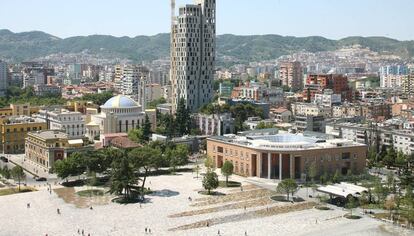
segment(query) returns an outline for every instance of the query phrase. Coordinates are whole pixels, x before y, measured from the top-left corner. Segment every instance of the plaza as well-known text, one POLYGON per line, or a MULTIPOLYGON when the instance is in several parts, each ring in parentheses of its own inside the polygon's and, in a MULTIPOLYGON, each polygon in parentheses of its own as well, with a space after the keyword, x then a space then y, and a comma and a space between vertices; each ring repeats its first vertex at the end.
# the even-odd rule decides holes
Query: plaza
MULTIPOLYGON (((54 190, 51 194, 43 187, 38 191, 30 193, 24 193, 0 197, 0 210, 2 217, 0 224, 0 235, 78 235, 77 230, 84 230, 85 235, 146 235, 145 228, 151 229, 151 235, 217 235, 219 230, 221 235, 288 235, 318 235, 322 232, 332 235, 410 235, 411 232, 365 216, 357 222, 341 217, 348 212, 337 208, 327 211, 322 211, 312 208, 316 203, 307 199, 303 202, 293 203, 276 202, 269 199, 274 194, 273 187, 266 188, 252 184, 249 178, 241 178, 235 175, 230 179, 242 182, 243 186, 243 191, 239 188, 220 188, 216 190, 227 195, 221 196, 206 196, 198 193, 201 188, 201 178, 195 178, 197 174, 188 172, 175 175, 152 176, 147 180, 151 189, 154 193, 146 196, 146 203, 128 204, 124 205, 111 202, 108 196, 103 199, 80 203, 70 198, 59 196, 62 189, 73 191, 73 188, 62 188, 58 185, 53 186, 54 190), (61 215, 55 212, 59 208, 61 215), (27 203, 32 205, 27 209, 27 203)), ((75 192, 89 187, 75 187, 75 192)))

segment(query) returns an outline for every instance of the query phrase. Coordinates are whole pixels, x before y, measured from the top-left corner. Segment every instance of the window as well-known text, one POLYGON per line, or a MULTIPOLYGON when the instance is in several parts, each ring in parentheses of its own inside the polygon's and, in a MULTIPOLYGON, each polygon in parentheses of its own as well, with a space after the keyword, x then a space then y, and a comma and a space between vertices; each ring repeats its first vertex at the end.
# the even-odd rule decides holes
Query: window
POLYGON ((342 160, 349 160, 350 158, 350 153, 348 152, 344 153, 342 153, 342 160))
POLYGON ((222 153, 223 153, 223 147, 217 147, 217 152, 222 153))

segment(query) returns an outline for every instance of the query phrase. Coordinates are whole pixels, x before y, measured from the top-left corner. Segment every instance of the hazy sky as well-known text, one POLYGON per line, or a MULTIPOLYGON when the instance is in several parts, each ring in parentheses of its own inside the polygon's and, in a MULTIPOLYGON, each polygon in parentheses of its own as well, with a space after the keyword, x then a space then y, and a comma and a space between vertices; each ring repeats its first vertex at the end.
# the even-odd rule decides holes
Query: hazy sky
MULTIPOLYGON (((318 35, 334 39, 357 35, 366 36, 385 36, 405 40, 414 40, 414 0, 217 0, 217 34, 227 33, 244 35, 261 34, 275 34, 295 36, 303 36, 318 35)), ((153 35, 158 33, 169 32, 170 24, 170 0, 0 0, 0 29, 9 29, 15 32, 41 30, 59 37, 67 37, 79 35, 104 34, 119 36, 153 35)), ((177 0, 177 5, 193 2, 191 0, 177 0)))

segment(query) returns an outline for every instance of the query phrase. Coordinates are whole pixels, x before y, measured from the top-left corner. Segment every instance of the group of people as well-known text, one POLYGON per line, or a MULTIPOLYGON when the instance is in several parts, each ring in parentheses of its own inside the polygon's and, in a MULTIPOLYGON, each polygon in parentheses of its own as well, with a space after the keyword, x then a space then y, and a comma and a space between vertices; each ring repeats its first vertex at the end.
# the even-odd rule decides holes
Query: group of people
POLYGON ((149 233, 150 235, 152 233, 151 229, 147 227, 145 229, 145 234, 149 233))
MULTIPOLYGON (((80 230, 79 228, 77 232, 77 233, 82 235, 83 236, 85 235, 84 229, 80 230)), ((90 236, 90 233, 88 233, 87 236, 90 236)))

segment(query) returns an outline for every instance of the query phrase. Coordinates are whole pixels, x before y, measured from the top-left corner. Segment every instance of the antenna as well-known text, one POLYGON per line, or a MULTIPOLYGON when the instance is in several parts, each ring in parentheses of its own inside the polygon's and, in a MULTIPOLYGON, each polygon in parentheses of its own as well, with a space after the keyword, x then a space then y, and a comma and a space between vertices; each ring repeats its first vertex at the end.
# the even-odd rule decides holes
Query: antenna
POLYGON ((171 23, 173 24, 175 20, 175 9, 176 5, 175 0, 171 0, 171 23))

